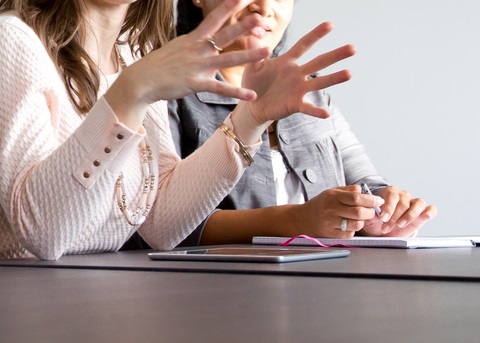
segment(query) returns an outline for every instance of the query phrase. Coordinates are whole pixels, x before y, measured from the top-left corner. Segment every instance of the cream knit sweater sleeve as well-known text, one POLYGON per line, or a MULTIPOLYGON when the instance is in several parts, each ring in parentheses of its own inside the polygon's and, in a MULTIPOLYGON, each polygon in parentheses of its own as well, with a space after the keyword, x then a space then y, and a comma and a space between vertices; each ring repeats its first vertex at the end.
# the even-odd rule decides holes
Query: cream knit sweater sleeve
MULTIPOLYGON (((220 130, 216 130, 204 145, 187 158, 181 161, 175 151, 167 118, 163 115, 163 129, 152 133, 151 129, 153 125, 149 125, 147 129, 150 143, 153 136, 160 140, 159 159, 159 188, 154 208, 139 231, 142 236, 153 248, 165 250, 173 248, 189 235, 218 205, 221 200, 230 192, 240 178, 247 165, 245 161, 240 155, 238 145, 228 138, 220 130)), ((249 147, 250 154, 254 155, 261 142, 249 147)), ((232 123, 228 117, 225 122, 229 127, 234 128, 232 123)), ((163 113, 166 113, 166 102, 165 107, 163 113)))
MULTIPOLYGON (((143 182, 138 151, 143 135, 130 131, 120 122, 102 97, 84 119, 79 116, 70 102, 61 79, 43 46, 32 30, 13 14, 1 14, 0 20, 0 258, 35 256, 44 259, 56 259, 65 254, 71 254, 118 250, 137 228, 130 226, 117 208, 114 192, 118 175, 123 172, 133 205, 140 195, 140 188, 143 182), (93 161, 100 161, 100 166, 94 166, 93 161)), ((158 191, 154 207, 146 222, 140 228, 141 235, 155 248, 172 249, 207 216, 233 187, 246 167, 238 152, 238 146, 218 131, 201 151, 182 161, 177 156, 171 140, 165 102, 152 105, 144 123, 147 138, 153 149, 159 168, 158 191)))
POLYGON ((26 256, 30 253, 45 259, 56 259, 68 250, 72 253, 103 250, 102 245, 108 246, 107 251, 117 244, 121 237, 107 237, 108 244, 102 244, 94 237, 100 232, 99 227, 110 215, 113 206, 105 204, 107 199, 112 200, 112 192, 119 170, 135 150, 142 137, 127 130, 114 117, 105 102, 100 101, 83 121, 71 105, 60 77, 42 45, 33 32, 15 16, 6 14, 0 16, 0 160, 0 201, 1 205, 0 226, 0 253, 2 257, 26 256), (111 154, 102 154, 103 165, 97 170, 83 168, 89 161, 89 157, 110 141, 115 148, 111 154), (82 184, 76 174, 83 174, 82 170, 91 170, 91 184, 82 184), (124 132, 126 139, 119 144, 111 138, 114 131, 124 132))

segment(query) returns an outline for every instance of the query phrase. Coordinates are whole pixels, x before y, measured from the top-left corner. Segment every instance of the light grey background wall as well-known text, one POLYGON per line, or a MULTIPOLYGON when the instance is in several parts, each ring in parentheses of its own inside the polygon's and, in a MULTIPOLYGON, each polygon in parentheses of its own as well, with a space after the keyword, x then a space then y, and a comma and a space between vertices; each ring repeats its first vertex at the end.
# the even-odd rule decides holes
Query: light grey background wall
POLYGON ((420 235, 480 235, 480 224, 477 216, 480 212, 480 134, 479 130, 480 102, 480 24, 478 17, 480 2, 473 0, 450 2, 431 0, 405 0, 401 1, 369 0, 298 0, 289 38, 295 40, 323 21, 333 21, 335 30, 306 54, 310 58, 327 50, 348 43, 354 43, 358 51, 356 56, 342 63, 340 67, 351 69, 354 77, 347 83, 333 87, 329 91, 352 125, 380 172, 396 185, 438 206, 439 215, 421 230, 420 235))

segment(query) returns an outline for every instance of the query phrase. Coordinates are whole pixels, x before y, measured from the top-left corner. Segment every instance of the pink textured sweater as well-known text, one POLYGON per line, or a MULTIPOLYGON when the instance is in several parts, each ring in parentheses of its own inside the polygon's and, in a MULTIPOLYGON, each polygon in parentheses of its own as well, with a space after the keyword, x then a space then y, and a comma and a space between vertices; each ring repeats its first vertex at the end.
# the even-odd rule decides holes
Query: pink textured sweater
MULTIPOLYGON (((238 151, 238 146, 218 130, 204 146, 185 160, 181 160, 176 153, 171 138, 165 101, 151 105, 144 123, 147 140, 151 146, 159 169, 158 190, 154 206, 145 223, 138 227, 129 225, 118 208, 115 197, 115 182, 122 171, 127 195, 131 209, 138 202, 143 181, 138 147, 144 136, 130 130, 119 122, 106 101, 101 97, 86 117, 80 116, 70 101, 63 83, 54 65, 36 34, 12 12, 0 16, 0 258, 13 258, 33 256, 43 259, 58 259, 61 255, 111 251, 116 251, 137 230, 152 247, 159 249, 171 249, 188 235, 215 207, 232 188, 240 177, 246 166, 238 151), (110 147, 111 153, 105 153, 105 147, 110 147), (101 162, 98 167, 92 163, 97 160, 101 162)), ((128 48, 123 48, 122 54, 128 65, 134 61, 128 48)), ((226 124, 232 128, 231 120, 227 119, 226 124)))

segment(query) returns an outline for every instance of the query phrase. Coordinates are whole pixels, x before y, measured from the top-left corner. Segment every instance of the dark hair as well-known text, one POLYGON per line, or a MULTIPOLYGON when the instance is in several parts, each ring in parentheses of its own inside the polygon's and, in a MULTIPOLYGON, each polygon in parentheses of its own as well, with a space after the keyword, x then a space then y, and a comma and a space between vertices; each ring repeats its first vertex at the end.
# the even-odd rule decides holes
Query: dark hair
MULTIPOLYGON (((193 4, 191 0, 177 0, 177 16, 176 29, 177 35, 187 34, 192 31, 200 24, 203 19, 203 15, 202 10, 193 4)), ((272 57, 276 57, 280 55, 283 51, 286 45, 287 39, 287 35, 288 27, 287 30, 283 35, 281 40, 272 53, 272 57)))
POLYGON ((201 9, 193 4, 191 0, 177 0, 177 14, 176 31, 178 36, 185 34, 187 34, 192 31, 200 24, 203 19, 203 14, 201 9))

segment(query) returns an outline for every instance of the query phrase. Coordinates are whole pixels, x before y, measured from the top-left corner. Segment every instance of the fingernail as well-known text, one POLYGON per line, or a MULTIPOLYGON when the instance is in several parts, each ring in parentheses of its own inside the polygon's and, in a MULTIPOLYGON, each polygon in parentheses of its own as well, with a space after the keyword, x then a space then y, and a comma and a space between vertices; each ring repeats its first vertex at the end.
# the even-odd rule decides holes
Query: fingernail
POLYGON ((389 214, 385 212, 381 214, 381 219, 383 222, 387 222, 389 218, 389 214))
POLYGON ((381 232, 384 234, 386 234, 390 232, 390 226, 386 225, 382 227, 381 232))
POLYGON ((376 205, 379 206, 383 205, 385 202, 385 200, 384 199, 380 197, 376 197, 375 199, 376 201, 376 205))
POLYGON ((398 223, 397 224, 398 227, 401 228, 405 227, 406 223, 406 220, 403 220, 398 223))

